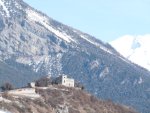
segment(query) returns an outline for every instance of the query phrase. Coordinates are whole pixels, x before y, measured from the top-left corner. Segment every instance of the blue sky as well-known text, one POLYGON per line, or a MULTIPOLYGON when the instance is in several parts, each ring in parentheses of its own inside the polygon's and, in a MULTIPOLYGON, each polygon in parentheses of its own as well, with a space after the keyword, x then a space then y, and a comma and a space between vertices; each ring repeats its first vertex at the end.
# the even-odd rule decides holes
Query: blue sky
POLYGON ((45 13, 52 18, 72 27, 76 28, 82 31, 90 34, 103 41, 108 42, 109 42, 124 35, 139 35, 150 34, 150 0, 23 0, 35 8, 45 13))

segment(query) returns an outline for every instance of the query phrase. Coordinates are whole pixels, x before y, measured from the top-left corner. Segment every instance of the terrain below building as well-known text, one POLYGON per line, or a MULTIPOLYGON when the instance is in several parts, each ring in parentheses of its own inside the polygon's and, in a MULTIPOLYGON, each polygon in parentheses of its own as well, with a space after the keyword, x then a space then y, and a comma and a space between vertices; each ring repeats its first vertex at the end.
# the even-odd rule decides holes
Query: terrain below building
POLYGON ((125 106, 124 106, 117 104, 112 103, 114 102, 108 101, 98 100, 98 99, 91 95, 79 89, 73 88, 69 88, 62 86, 58 85, 60 86, 54 86, 42 88, 37 88, 36 91, 37 94, 34 93, 36 92, 32 92, 36 89, 20 89, 20 92, 24 92, 24 95, 23 95, 16 90, 12 91, 2 94, 3 96, 0 101, 0 109, 9 113, 56 113, 136 113, 132 108, 125 106), (33 96, 36 95, 38 96, 33 96), (26 95, 25 93, 26 91, 26 95))

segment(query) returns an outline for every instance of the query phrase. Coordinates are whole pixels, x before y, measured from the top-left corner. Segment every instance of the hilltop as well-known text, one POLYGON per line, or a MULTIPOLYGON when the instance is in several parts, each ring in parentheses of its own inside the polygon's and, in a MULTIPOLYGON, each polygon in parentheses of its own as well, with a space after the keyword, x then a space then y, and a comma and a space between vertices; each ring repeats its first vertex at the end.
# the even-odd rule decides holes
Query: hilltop
POLYGON ((27 88, 16 90, 10 91, 6 93, 2 94, 3 96, 0 100, 0 109, 3 109, 3 111, 8 111, 12 113, 59 113, 136 113, 134 110, 126 106, 115 104, 111 101, 110 100, 106 101, 100 100, 84 91, 80 89, 76 88, 69 88, 59 85, 54 85, 54 86, 42 88, 35 88, 37 89, 31 88, 27 88), (26 90, 26 94, 24 93, 25 94, 19 93, 23 91, 26 90), (36 93, 34 91, 35 89, 36 93))

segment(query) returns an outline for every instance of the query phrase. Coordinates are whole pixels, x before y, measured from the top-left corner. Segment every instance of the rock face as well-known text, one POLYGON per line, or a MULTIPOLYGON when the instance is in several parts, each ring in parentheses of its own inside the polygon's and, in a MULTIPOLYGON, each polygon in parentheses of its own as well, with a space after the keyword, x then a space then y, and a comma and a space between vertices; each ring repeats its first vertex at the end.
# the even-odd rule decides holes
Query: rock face
POLYGON ((37 91, 41 96, 37 98, 32 98, 29 96, 23 96, 9 95, 9 91, 7 94, 3 94, 3 102, 0 101, 0 109, 11 112, 12 113, 55 113, 109 113, 136 113, 134 110, 126 106, 124 106, 117 104, 112 103, 114 102, 108 101, 98 100, 98 99, 91 95, 79 89, 70 88, 54 86, 55 87, 53 87, 46 89, 36 89, 37 91))
POLYGON ((126 59, 121 56, 108 44, 106 44, 95 38, 87 34, 75 29, 60 23, 50 18, 44 14, 34 9, 25 3, 21 0, 0 0, 0 55, 0 75, 0 81, 1 85, 4 81, 9 81, 18 86, 23 86, 30 81, 34 80, 44 75, 58 76, 60 74, 64 74, 69 75, 76 80, 81 82, 85 86, 87 91, 93 94, 98 97, 105 99, 112 99, 113 101, 132 106, 142 112, 150 112, 149 106, 150 104, 150 72, 132 63, 126 59))

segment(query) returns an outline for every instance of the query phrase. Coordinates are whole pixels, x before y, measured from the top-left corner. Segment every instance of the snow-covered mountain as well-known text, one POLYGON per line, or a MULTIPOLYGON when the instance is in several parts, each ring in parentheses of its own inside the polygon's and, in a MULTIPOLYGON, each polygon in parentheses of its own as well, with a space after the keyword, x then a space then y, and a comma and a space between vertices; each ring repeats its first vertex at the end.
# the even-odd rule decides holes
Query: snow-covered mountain
POLYGON ((104 44, 90 36, 75 29, 67 27, 60 23, 50 18, 44 14, 32 8, 26 4, 21 0, 0 0, 1 12, 2 18, 0 18, 0 22, 2 31, 0 34, 1 38, 0 45, 1 50, 0 53, 0 59, 6 60, 13 56, 18 63, 28 64, 32 67, 34 71, 38 72, 40 70, 42 65, 44 64, 43 69, 47 71, 45 72, 48 74, 55 75, 53 74, 57 71, 61 72, 61 64, 59 63, 63 53, 69 50, 67 49, 69 48, 73 48, 80 49, 80 45, 84 42, 90 43, 91 44, 109 53, 113 53, 112 50, 108 49, 104 44), (52 72, 52 64, 56 64, 58 68, 59 69, 54 72, 52 72), (57 55, 53 55, 49 53, 57 53, 57 55), (5 21, 5 20, 9 20, 10 21, 5 21))
POLYGON ((121 102, 119 103, 130 105, 136 108, 140 111, 150 112, 149 106, 150 92, 150 72, 130 62, 119 54, 117 51, 108 44, 104 43, 101 41, 90 35, 56 21, 25 3, 21 0, 0 0, 0 85, 5 81, 11 82, 17 86, 23 86, 32 81, 42 76, 50 75, 55 77, 61 74, 69 75, 77 81, 81 82, 86 88, 89 92, 101 98, 106 99, 111 99, 116 102, 121 102))
POLYGON ((135 36, 127 35, 115 40, 110 43, 116 50, 126 58, 135 63, 149 70, 150 70, 150 34, 146 34, 148 35, 143 35, 135 36))

